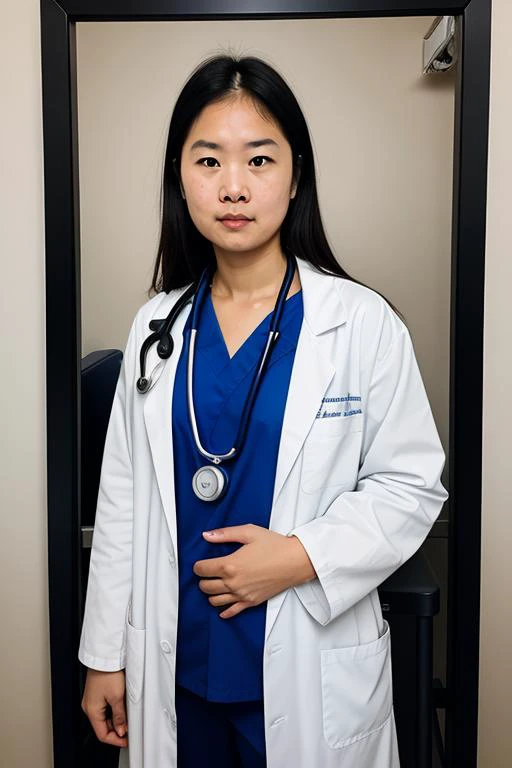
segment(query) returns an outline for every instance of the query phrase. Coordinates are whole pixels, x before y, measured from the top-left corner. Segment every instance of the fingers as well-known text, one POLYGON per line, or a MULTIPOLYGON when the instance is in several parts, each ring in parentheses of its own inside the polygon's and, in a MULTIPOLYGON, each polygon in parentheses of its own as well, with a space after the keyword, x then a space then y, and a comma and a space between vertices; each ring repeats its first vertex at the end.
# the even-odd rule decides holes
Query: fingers
POLYGON ((81 704, 83 710, 90 722, 95 734, 99 741, 115 746, 128 747, 127 729, 128 731, 125 703, 125 675, 124 670, 112 672, 104 672, 92 669, 88 669, 84 693, 81 704))
POLYGON ((124 697, 111 704, 112 712, 112 725, 119 737, 123 737, 127 734, 128 728, 125 706, 124 697))
POLYGON ((201 579, 199 582, 199 587, 205 594, 216 595, 228 592, 226 585, 221 579, 201 579))
POLYGON ((243 601, 235 603, 223 612, 219 614, 219 618, 228 619, 233 617, 240 613, 247 608, 251 607, 251 604, 243 601))
POLYGON ((91 725, 97 738, 102 742, 115 746, 124 747, 128 747, 128 740, 126 736, 122 737, 118 736, 112 725, 112 721, 105 716, 105 710, 101 711, 91 712, 88 715, 91 725))
POLYGON ((209 601, 212 606, 220 606, 233 603, 237 601, 237 597, 235 595, 229 593, 217 595, 209 598, 209 601))
POLYGON ((254 540, 263 528, 251 523, 221 528, 203 532, 205 539, 213 542, 217 541, 228 542, 238 542, 243 544, 247 544, 254 540))
POLYGON ((206 560, 195 561, 192 569, 194 574, 200 577, 207 578, 223 577, 224 578, 232 578, 236 576, 238 571, 236 563, 233 562, 233 558, 237 553, 216 558, 210 558, 206 560))

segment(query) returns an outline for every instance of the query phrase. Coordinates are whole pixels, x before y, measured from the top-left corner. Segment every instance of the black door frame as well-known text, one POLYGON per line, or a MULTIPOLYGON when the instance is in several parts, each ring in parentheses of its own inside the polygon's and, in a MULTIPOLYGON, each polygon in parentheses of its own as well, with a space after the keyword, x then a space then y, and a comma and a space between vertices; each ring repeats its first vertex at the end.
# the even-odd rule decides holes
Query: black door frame
POLYGON ((80 714, 77 654, 81 619, 78 589, 80 554, 80 375, 81 341, 80 265, 75 36, 77 22, 272 19, 459 15, 459 61, 457 67, 454 149, 450 351, 449 479, 450 492, 446 743, 448 766, 476 767, 480 614, 480 583, 483 333, 491 0, 267 0, 188 0, 185 11, 180 0, 41 0, 46 276, 47 439, 48 462, 48 552, 54 768, 76 764, 80 714))

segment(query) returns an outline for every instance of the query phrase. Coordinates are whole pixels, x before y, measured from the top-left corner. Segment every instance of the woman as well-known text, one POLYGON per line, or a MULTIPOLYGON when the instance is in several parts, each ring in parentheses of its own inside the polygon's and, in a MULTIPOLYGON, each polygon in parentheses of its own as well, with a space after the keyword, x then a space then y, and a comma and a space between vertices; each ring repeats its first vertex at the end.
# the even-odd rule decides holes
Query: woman
POLYGON ((161 238, 152 287, 157 293, 138 312, 130 331, 106 437, 79 659, 89 668, 82 705, 101 741, 122 747, 120 763, 135 768, 238 766, 281 768, 394 768, 399 765, 392 702, 389 625, 383 618, 376 588, 421 546, 448 495, 439 480, 445 460, 406 326, 383 296, 352 279, 338 264, 326 241, 318 208, 312 148, 305 119, 288 85, 270 66, 257 58, 219 55, 200 64, 184 86, 172 114, 165 160, 161 238), (185 303, 172 326, 173 355, 160 358, 153 343, 141 368, 138 354, 154 320, 166 318, 180 297, 185 303), (198 294, 188 299, 190 284, 198 294))

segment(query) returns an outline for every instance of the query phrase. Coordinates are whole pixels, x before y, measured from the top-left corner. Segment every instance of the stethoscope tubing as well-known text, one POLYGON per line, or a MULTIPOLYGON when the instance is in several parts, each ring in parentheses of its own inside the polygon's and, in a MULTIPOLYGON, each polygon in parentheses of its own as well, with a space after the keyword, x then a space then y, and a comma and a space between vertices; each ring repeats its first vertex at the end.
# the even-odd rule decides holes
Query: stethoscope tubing
POLYGON ((171 355, 174 348, 174 344, 171 333, 172 326, 184 307, 189 302, 196 292, 197 284, 193 283, 178 300, 173 307, 166 318, 162 320, 151 320, 149 326, 153 333, 148 336, 142 344, 139 356, 140 364, 140 376, 136 383, 137 389, 140 394, 146 394, 156 383, 155 375, 156 371, 162 368, 165 362, 171 355), (151 346, 157 342, 157 353, 161 359, 148 378, 145 375, 145 364, 148 351, 151 346))
POLYGON ((205 268, 197 284, 193 283, 178 300, 164 320, 151 320, 150 328, 153 332, 142 344, 140 352, 140 376, 136 384, 139 394, 145 394, 156 384, 155 373, 163 368, 165 361, 173 352, 174 344, 171 333, 172 326, 183 308, 192 298, 191 323, 187 341, 187 400, 190 424, 197 449, 201 455, 216 464, 234 458, 241 449, 244 443, 257 392, 274 347, 279 337, 279 327, 287 296, 297 266, 295 256, 288 253, 286 270, 271 317, 268 338, 260 356, 256 374, 251 383, 234 445, 228 452, 221 454, 212 453, 206 450, 201 442, 195 413, 193 393, 194 354, 200 312, 215 268, 214 264, 205 268), (157 342, 157 353, 161 359, 148 378, 145 375, 145 362, 149 348, 157 342))
POLYGON ((195 413, 193 397, 193 367, 195 340, 197 332, 199 312, 202 306, 213 272, 210 267, 204 270, 192 308, 191 328, 189 334, 187 352, 187 397, 190 423, 197 449, 204 458, 208 458, 216 464, 234 458, 241 450, 247 434, 249 421, 252 413, 257 392, 272 351, 279 337, 278 329, 289 289, 292 282, 296 266, 296 261, 294 255, 288 255, 287 260, 287 267, 270 321, 270 328, 268 338, 265 346, 261 353, 256 374, 253 379, 245 404, 234 445, 228 452, 222 454, 209 452, 201 443, 195 413))

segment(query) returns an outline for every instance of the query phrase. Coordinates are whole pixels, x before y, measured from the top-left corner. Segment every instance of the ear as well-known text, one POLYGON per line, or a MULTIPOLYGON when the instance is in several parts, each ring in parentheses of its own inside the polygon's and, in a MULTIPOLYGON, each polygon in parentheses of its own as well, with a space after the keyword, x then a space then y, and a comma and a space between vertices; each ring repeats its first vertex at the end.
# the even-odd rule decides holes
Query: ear
POLYGON ((294 171, 294 175, 291 188, 291 193, 290 198, 293 199, 296 195, 301 173, 302 161, 302 155, 299 154, 297 157, 294 171))

